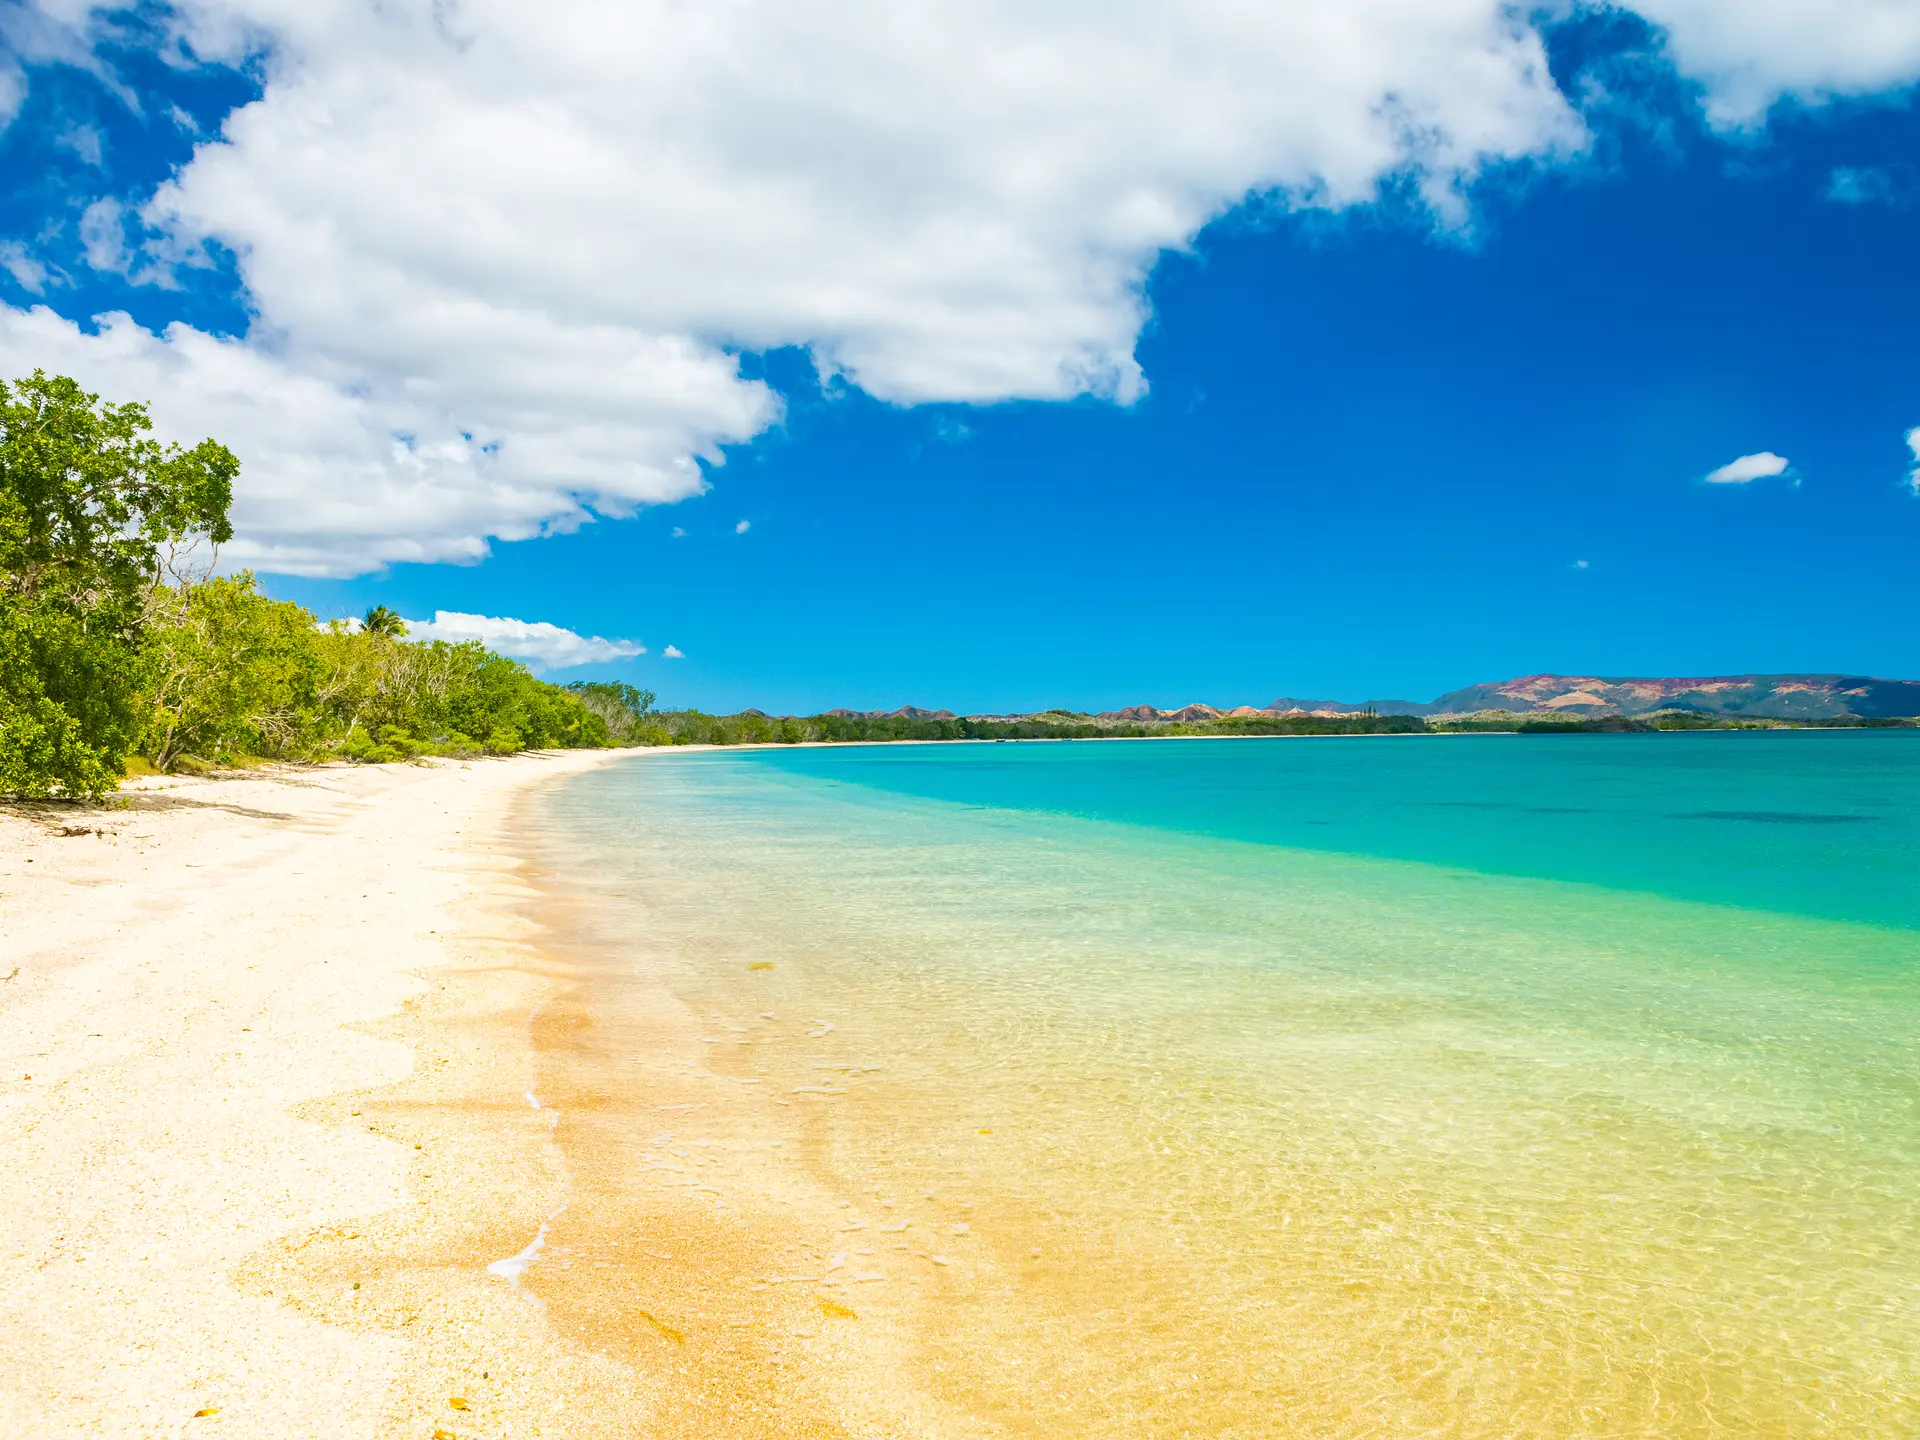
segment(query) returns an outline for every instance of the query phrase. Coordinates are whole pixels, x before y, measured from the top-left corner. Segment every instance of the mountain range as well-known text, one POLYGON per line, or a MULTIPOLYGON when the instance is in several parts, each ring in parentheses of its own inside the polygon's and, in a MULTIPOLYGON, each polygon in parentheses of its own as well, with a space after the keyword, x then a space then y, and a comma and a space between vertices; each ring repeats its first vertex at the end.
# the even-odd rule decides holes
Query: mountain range
POLYGON ((1425 716, 1493 711, 1561 713, 1582 718, 1640 715, 1663 709, 1679 709, 1711 714, 1779 719, 1891 718, 1920 716, 1920 682, 1841 674, 1744 675, 1671 678, 1578 676, 1537 674, 1504 681, 1476 684, 1443 694, 1431 703, 1385 700, 1356 704, 1280 697, 1264 713, 1303 712, 1329 714, 1375 713, 1425 716))

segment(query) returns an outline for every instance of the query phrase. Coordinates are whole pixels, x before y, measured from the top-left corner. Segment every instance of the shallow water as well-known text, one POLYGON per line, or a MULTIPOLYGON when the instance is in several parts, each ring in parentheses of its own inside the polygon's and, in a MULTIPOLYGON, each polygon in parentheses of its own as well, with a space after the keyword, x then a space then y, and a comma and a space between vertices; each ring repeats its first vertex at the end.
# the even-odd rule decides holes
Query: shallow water
POLYGON ((653 755, 553 786, 528 817, 532 842, 562 878, 563 947, 583 976, 577 1005, 547 1029, 551 1084, 581 1189, 526 1283, 572 1322, 688 1377, 687 1434, 928 1434, 1050 1436, 1888 1435, 1920 1432, 1920 886, 1920 734, 1725 734, 913 746, 653 755))

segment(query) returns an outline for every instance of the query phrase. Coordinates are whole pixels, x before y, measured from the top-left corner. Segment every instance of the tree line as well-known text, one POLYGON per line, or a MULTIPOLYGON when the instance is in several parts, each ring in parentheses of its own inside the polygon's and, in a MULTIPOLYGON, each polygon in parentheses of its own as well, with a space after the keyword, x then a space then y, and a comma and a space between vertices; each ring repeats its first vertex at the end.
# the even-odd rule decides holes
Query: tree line
POLYGON ((1421 718, 1404 716, 1283 716, 1227 717, 1202 721, 1112 722, 1070 712, 1047 712, 1034 716, 917 718, 899 715, 824 714, 806 717, 771 717, 751 711, 729 716, 684 711, 653 711, 637 717, 631 731, 635 743, 727 745, 838 742, 842 743, 1025 740, 1061 740, 1201 736, 1385 734, 1418 733, 1430 728, 1421 718))

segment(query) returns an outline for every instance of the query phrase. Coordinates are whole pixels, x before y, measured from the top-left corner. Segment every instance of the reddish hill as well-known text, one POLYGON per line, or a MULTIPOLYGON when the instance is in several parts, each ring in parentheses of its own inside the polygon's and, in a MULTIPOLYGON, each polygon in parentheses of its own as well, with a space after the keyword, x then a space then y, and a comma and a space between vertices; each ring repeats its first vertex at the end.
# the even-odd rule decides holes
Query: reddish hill
POLYGON ((1578 716, 1637 715, 1660 709, 1685 709, 1707 713, 1783 719, 1879 718, 1920 716, 1920 682, 1831 674, 1767 675, 1662 678, 1570 676, 1541 674, 1468 687, 1441 696, 1422 713, 1459 713, 1485 710, 1554 711, 1578 716))

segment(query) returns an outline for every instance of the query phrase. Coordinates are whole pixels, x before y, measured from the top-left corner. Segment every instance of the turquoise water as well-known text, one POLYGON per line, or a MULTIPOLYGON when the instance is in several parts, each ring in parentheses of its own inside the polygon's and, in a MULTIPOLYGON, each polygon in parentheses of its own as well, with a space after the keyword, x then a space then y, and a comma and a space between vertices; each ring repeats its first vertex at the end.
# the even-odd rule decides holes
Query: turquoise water
POLYGON ((1909 927, 1920 923, 1920 732, 1886 731, 1539 737, 1370 737, 1297 743, 1208 741, 871 747, 773 752, 756 761, 798 778, 962 804, 1108 820, 1178 834, 1426 862, 1492 873, 1569 880, 1725 904, 1909 927))
MULTIPOLYGON (((764 1244, 886 1342, 888 1383, 795 1390, 868 1419, 843 1433, 1087 1436, 1894 1435, 1920 1430, 1920 734, 1876 732, 904 746, 654 755, 557 785, 540 802, 541 845, 580 902, 572 942, 594 1023, 569 1053, 595 1086, 596 1185, 617 1230, 755 1218, 764 1244), (711 1167, 705 1188, 655 1191, 647 1178, 698 1153, 711 1167)), ((711 1262, 674 1281, 687 1315, 722 1314, 726 1295, 799 1292, 711 1262)), ((773 1375, 817 1340, 791 1312, 758 1311, 729 1323, 763 1336, 773 1375)), ((642 1266, 635 1294, 666 1282, 642 1266)))

